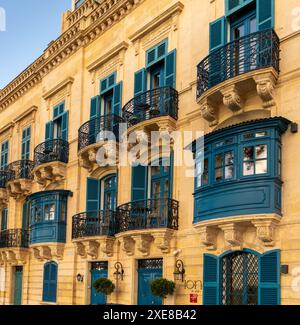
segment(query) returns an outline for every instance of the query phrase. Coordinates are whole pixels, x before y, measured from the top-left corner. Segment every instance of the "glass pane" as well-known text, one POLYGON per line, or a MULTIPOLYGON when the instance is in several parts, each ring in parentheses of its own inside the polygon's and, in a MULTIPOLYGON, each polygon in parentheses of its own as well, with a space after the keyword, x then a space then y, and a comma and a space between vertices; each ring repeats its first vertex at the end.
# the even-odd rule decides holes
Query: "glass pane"
POLYGON ((153 185, 153 199, 159 199, 160 197, 161 190, 161 186, 160 181, 156 181, 158 182, 154 182, 153 185))
POLYGON ((257 22, 256 17, 255 17, 251 19, 250 22, 250 33, 255 33, 257 30, 257 22))
POLYGON ((225 167, 225 179, 230 179, 234 177, 234 166, 233 165, 225 167))
POLYGON ((267 160, 260 160, 256 162, 256 174, 263 174, 267 173, 267 160))
POLYGON ((234 155, 233 151, 228 151, 230 152, 226 152, 225 155, 225 166, 232 165, 234 164, 234 155))
POLYGON ((244 150, 244 161, 253 160, 254 160, 254 147, 245 147, 244 150))
POLYGON ((151 174, 152 176, 156 175, 160 173, 160 166, 154 166, 152 167, 151 168, 151 174))
POLYGON ((45 216, 45 220, 47 221, 51 220, 55 220, 55 204, 46 204, 44 210, 45 216))
POLYGON ((260 146, 256 146, 256 159, 262 159, 267 158, 267 145, 258 145, 260 146))
POLYGON ((217 181, 221 181, 223 178, 223 170, 221 167, 220 169, 216 169, 215 172, 215 180, 217 181))
POLYGON ((245 162, 243 165, 243 175, 245 176, 254 175, 254 162, 245 162))
POLYGON ((223 166, 223 158, 222 154, 219 154, 215 156, 215 168, 219 168, 223 166))
POLYGON ((204 165, 203 176, 203 185, 207 185, 208 183, 208 161, 207 157, 204 161, 204 165))

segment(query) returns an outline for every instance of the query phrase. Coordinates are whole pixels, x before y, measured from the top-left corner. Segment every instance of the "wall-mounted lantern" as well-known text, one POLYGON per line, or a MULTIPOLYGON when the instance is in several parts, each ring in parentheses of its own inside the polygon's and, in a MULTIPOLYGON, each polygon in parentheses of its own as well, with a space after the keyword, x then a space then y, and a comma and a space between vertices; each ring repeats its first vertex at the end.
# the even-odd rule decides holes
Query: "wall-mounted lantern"
POLYGON ((183 261, 179 259, 179 260, 176 261, 175 266, 175 270, 173 274, 174 274, 174 280, 176 281, 180 281, 180 279, 183 283, 184 279, 185 271, 183 261))
POLYGON ((123 280, 124 272, 124 270, 122 264, 120 262, 116 262, 114 266, 116 271, 114 273, 114 277, 116 280, 120 279, 118 280, 123 280))
POLYGON ((78 282, 83 282, 84 278, 84 275, 81 275, 79 272, 76 277, 78 282))

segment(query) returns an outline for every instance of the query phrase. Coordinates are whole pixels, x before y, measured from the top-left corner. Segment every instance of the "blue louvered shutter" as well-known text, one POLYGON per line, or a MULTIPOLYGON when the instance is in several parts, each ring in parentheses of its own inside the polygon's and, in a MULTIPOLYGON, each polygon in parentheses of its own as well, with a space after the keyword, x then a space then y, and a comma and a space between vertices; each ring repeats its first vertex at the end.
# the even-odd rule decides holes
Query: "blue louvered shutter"
POLYGON ((169 86, 173 88, 176 88, 176 49, 168 53, 168 54, 165 59, 165 86, 169 86))
POLYGON ((147 199, 147 186, 148 170, 147 166, 143 166, 139 165, 138 166, 134 166, 132 169, 132 201, 144 200, 147 199))
POLYGON ((61 139, 65 140, 66 142, 68 139, 68 111, 67 111, 62 114, 62 120, 61 135, 61 139))
POLYGON ((25 128, 22 131, 22 135, 21 152, 21 159, 24 160, 29 159, 30 153, 30 148, 31 132, 31 128, 30 126, 25 128))
POLYGON ((121 115, 122 95, 122 82, 120 82, 114 86, 113 93, 113 112, 114 114, 119 116, 121 115))
POLYGON ((50 302, 56 302, 57 290, 57 264, 53 262, 49 262, 44 265, 44 269, 43 288, 43 301, 50 302))
POLYGON ((27 200, 23 205, 22 218, 22 229, 27 230, 29 229, 29 220, 30 208, 30 204, 27 200))
POLYGON ((210 23, 210 48, 210 52, 211 52, 223 46, 227 43, 227 20, 225 16, 222 17, 210 23))
POLYGON ((52 126, 54 126, 53 121, 50 121, 46 123, 45 130, 45 141, 48 141, 53 139, 53 131, 54 127, 52 126))
POLYGON ((90 111, 90 119, 92 119, 98 116, 100 116, 101 112, 101 96, 98 95, 91 98, 90 111))
POLYGON ((280 250, 273 251, 268 252, 260 256, 259 265, 259 305, 280 305, 280 250))
POLYGON ((7 208, 3 208, 1 214, 1 230, 6 230, 7 228, 7 218, 8 212, 7 208))
POLYGON ((141 69, 135 73, 134 82, 134 96, 137 96, 141 94, 147 90, 147 73, 146 69, 141 69))
POLYGON ((219 303, 219 260, 217 256, 215 256, 208 254, 204 254, 203 278, 203 305, 218 305, 219 303))
POLYGON ((9 140, 6 141, 1 144, 1 165, 0 169, 3 170, 7 167, 8 163, 9 144, 9 140))
POLYGON ((266 30, 264 29, 274 28, 274 0, 257 0, 257 27, 259 31, 266 30))
POLYGON ((98 211, 99 207, 100 193, 100 182, 96 179, 91 178, 87 178, 87 190, 86 207, 87 212, 98 211))

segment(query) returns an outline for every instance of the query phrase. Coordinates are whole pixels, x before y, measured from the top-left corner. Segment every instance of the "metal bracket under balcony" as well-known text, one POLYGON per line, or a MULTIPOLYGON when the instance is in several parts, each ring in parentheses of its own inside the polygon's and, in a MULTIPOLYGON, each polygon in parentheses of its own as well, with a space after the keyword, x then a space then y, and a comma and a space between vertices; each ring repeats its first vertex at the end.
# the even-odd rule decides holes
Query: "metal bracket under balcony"
POLYGON ((32 189, 33 173, 34 162, 29 160, 19 160, 21 161, 16 161, 12 163, 7 166, 7 188, 9 195, 15 198, 19 198, 30 194, 32 189))
POLYGON ((9 229, 0 232, 0 265, 7 263, 14 265, 21 264, 25 264, 28 254, 29 234, 27 230, 21 229, 9 229))
POLYGON ((123 108, 123 116, 127 124, 129 129, 128 133, 141 130, 150 135, 150 131, 166 131, 171 132, 175 130, 178 117, 178 107, 179 99, 178 92, 171 87, 161 87, 143 93, 130 100, 123 108))
POLYGON ((7 204, 8 198, 7 190, 6 186, 7 182, 7 171, 3 170, 0 170, 0 207, 7 204))
POLYGON ((219 108, 225 106, 234 114, 244 110, 245 103, 253 93, 260 98, 263 108, 267 109, 276 105, 273 92, 279 75, 279 55, 280 51, 279 46, 280 43, 277 34, 271 29, 254 33, 250 34, 234 41, 214 51, 201 62, 199 64, 197 68, 197 100, 201 109, 202 117, 208 121, 211 127, 217 125, 219 121, 219 108))
POLYGON ((119 206, 117 210, 116 227, 116 236, 121 242, 121 247, 129 256, 139 252, 144 256, 148 256, 151 250, 159 249, 162 253, 169 253, 171 246, 171 241, 174 231, 178 229, 178 219, 179 205, 178 201, 170 199, 150 199, 148 200, 144 200, 132 202, 119 206))
POLYGON ((89 257, 93 259, 97 259, 100 252, 108 256, 113 256, 113 247, 115 240, 114 236, 115 232, 115 224, 116 212, 108 210, 106 211, 94 211, 84 212, 73 216, 72 223, 72 239, 76 247, 77 254, 83 258, 89 257))
POLYGON ((110 115, 106 115, 94 118, 83 124, 78 131, 78 152, 80 164, 82 167, 87 169, 91 172, 98 166, 97 159, 97 154, 99 153, 98 159, 101 161, 100 167, 110 164, 116 163, 118 159, 118 144, 121 134, 120 125, 125 122, 122 117, 112 114, 110 115), (102 152, 98 152, 100 148, 102 152))
POLYGON ((44 186, 44 187, 53 182, 59 182, 65 179, 66 175, 66 164, 68 163, 69 155, 69 145, 67 141, 60 139, 53 139, 40 144, 35 148, 34 153, 34 164, 35 166, 33 172, 38 183, 44 186))

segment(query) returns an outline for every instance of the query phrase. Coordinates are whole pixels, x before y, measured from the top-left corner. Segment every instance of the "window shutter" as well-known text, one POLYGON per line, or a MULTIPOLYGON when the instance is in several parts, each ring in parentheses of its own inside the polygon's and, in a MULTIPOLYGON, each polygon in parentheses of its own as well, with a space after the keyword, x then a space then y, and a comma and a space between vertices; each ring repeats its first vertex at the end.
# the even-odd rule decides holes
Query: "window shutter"
POLYGON ((258 20, 257 18, 258 30, 260 31, 271 28, 274 28, 274 0, 257 0, 257 14, 258 20))
POLYGON ((87 195, 86 208, 87 212, 98 211, 99 209, 100 189, 100 182, 96 179, 91 178, 87 178, 87 195))
POLYGON ((135 76, 134 81, 135 79, 134 86, 134 96, 137 96, 141 94, 147 90, 147 73, 146 69, 141 69, 135 73, 135 76))
POLYGON ((204 254, 203 278, 204 282, 203 283, 203 305, 218 305, 219 303, 219 262, 218 257, 212 255, 206 254, 204 254))
POLYGON ((113 113, 116 115, 121 116, 121 112, 122 108, 121 109, 122 101, 122 81, 114 86, 113 97, 113 113))
POLYGON ((62 114, 62 125, 61 134, 61 138, 66 141, 68 140, 68 111, 67 111, 62 114))
POLYGON ((153 49, 148 51, 146 55, 147 59, 147 66, 148 66, 155 62, 157 58, 157 53, 156 55, 157 49, 155 48, 153 49))
POLYGON ((53 121, 50 121, 46 123, 45 130, 45 141, 48 141, 53 139, 53 121))
POLYGON ((7 208, 3 208, 2 210, 1 223, 1 230, 6 230, 7 228, 7 218, 8 212, 7 208))
POLYGON ((147 189, 148 167, 139 165, 132 168, 132 201, 144 200, 147 199, 147 189))
POLYGON ((101 112, 101 96, 98 95, 91 98, 90 111, 90 119, 94 118, 98 116, 100 116, 101 112))
POLYGON ((165 86, 169 86, 173 88, 176 88, 176 49, 175 49, 166 56, 165 63, 165 86))
POLYGON ((8 161, 9 144, 9 140, 8 140, 4 142, 3 142, 1 146, 1 170, 3 170, 7 167, 8 161))
POLYGON ((29 159, 30 153, 30 145, 31 131, 31 127, 26 127, 28 128, 23 129, 22 135, 21 158, 22 160, 27 159, 29 159))
POLYGON ((27 230, 29 229, 29 217, 30 209, 30 205, 28 201, 27 201, 23 204, 22 221, 22 229, 27 230))
POLYGON ((227 20, 225 16, 222 17, 210 23, 210 48, 210 52, 211 52, 223 46, 227 43, 227 20))
POLYGON ((44 265, 44 269, 43 288, 43 301, 52 302, 56 302, 57 288, 57 264, 53 262, 49 262, 44 265))
POLYGON ((273 251, 268 252, 260 256, 259 265, 260 274, 259 275, 259 305, 280 305, 280 250, 273 251))

